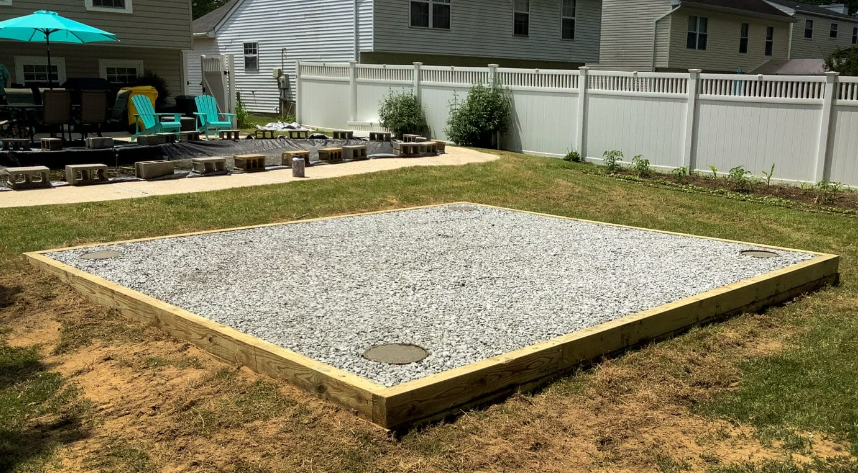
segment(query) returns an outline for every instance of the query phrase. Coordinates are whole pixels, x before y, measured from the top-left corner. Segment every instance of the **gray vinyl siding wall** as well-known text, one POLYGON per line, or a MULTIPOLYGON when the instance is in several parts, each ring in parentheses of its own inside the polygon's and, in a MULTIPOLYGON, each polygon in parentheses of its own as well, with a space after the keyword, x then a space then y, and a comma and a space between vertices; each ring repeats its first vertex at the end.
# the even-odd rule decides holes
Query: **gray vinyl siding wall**
MULTIPOLYGON (((38 10, 48 10, 55 11, 61 15, 116 34, 123 47, 167 48, 191 49, 191 0, 132 0, 133 13, 90 11, 85 8, 85 0, 13 0, 11 6, 0 6, 0 20, 26 15, 38 10)), ((7 43, 2 43, 2 49, 7 48, 7 43)))
POLYGON ((378 53, 409 53, 418 61, 420 54, 539 60, 558 62, 581 63, 598 62, 601 18, 601 0, 577 0, 575 40, 561 40, 561 0, 530 0, 529 37, 517 37, 513 35, 513 0, 451 0, 451 28, 447 30, 410 27, 410 2, 406 0, 376 0, 374 50, 378 53))
POLYGON ((791 59, 822 59, 839 47, 852 47, 852 39, 853 27, 858 26, 858 22, 809 15, 797 12, 794 17, 797 21, 794 26, 791 55, 791 59), (808 18, 814 21, 813 38, 804 38, 805 23, 808 18), (829 37, 831 23, 838 23, 838 35, 836 39, 829 37))
POLYGON ((672 21, 669 68, 673 70, 686 70, 692 68, 702 69, 706 72, 736 72, 740 67, 746 72, 750 72, 772 59, 787 59, 789 34, 789 22, 757 18, 726 14, 705 10, 696 10, 689 8, 682 8, 671 15, 672 21), (708 42, 706 51, 687 49, 688 17, 691 15, 708 18, 708 42), (749 23, 749 47, 747 55, 739 53, 741 23, 749 23), (766 26, 774 26, 773 56, 765 56, 766 26))
MULTIPOLYGON (((272 69, 282 67, 285 73, 289 75, 291 86, 289 98, 294 100, 296 60, 313 61, 342 62, 355 59, 354 2, 341 0, 317 0, 310 2, 299 0, 243 0, 216 32, 217 52, 222 55, 234 53, 236 86, 244 104, 252 112, 275 113, 279 104, 279 92, 276 81, 272 76, 272 69), (243 46, 244 42, 257 42, 259 50, 259 71, 244 71, 243 46)), ((373 0, 358 0, 358 19, 359 53, 373 51, 373 0)), ((204 46, 187 56, 187 64, 198 63, 200 54, 212 53, 211 47, 204 46)), ((197 44, 205 45, 204 39, 197 44)))
MULTIPOLYGON (((604 69, 650 71, 652 66, 654 25, 656 20, 671 11, 671 0, 602 0, 602 14, 600 56, 597 67, 604 69)), ((668 60, 669 50, 669 33, 671 26, 671 18, 666 18, 658 23, 657 66, 665 67, 668 60)))
MULTIPOLYGON (((177 49, 134 48, 88 45, 66 45, 59 44, 51 46, 52 58, 64 60, 67 78, 90 78, 99 77, 99 59, 126 59, 141 60, 145 69, 153 71, 163 77, 167 82, 171 97, 168 101, 173 101, 174 97, 182 93, 182 72, 181 51, 177 49)), ((41 57, 45 56, 45 45, 30 43, 16 43, 14 50, 4 47, 0 49, 0 64, 4 64, 9 70, 12 77, 14 83, 16 75, 14 56, 30 56, 41 57)), ((10 43, 1 43, 5 45, 10 43)))

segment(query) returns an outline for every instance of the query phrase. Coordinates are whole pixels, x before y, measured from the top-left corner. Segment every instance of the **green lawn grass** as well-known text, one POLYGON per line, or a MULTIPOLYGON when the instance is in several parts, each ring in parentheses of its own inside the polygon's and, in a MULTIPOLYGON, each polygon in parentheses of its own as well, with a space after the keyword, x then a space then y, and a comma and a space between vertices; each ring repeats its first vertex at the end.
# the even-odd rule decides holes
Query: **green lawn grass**
MULTIPOLYGON (((694 403, 692 412, 754 426, 766 440, 799 445, 807 441, 807 432, 817 432, 849 444, 853 455, 858 455, 858 268, 858 219, 688 193, 582 172, 587 165, 506 153, 500 161, 456 167, 409 168, 383 173, 204 193, 107 202, 0 210, 0 254, 14 266, 20 265, 22 252, 93 242, 102 242, 446 202, 467 201, 642 227, 840 254, 842 284, 770 312, 784 325, 795 329, 782 350, 730 362, 740 373, 738 386, 721 390, 704 402, 694 403)), ((0 433, 8 439, 31 413, 3 400, 19 392, 29 393, 34 374, 42 369, 34 352, 0 347, 0 380, 12 394, 0 394, 0 416, 10 427, 0 433)), ((738 464, 712 466, 714 472, 858 471, 854 458, 807 466, 780 459, 762 465, 738 464)), ((406 436, 402 446, 432 456, 462 434, 460 429, 442 425, 406 436)), ((245 412, 245 402, 260 402, 273 406, 289 405, 264 385, 254 385, 243 397, 205 407, 214 418, 224 411, 245 412)), ((667 349, 697 350, 718 358, 707 337, 722 330, 716 325, 660 344, 667 349)), ((592 381, 585 375, 560 380, 547 391, 562 396, 584 391, 592 381)), ((717 387, 717 374, 679 372, 676 378, 717 387)), ((58 380, 29 394, 38 405, 63 388, 58 380)), ((65 334, 70 347, 87 338, 85 331, 65 334)), ((683 463, 664 458, 663 469, 682 471, 683 463)), ((678 368, 666 358, 654 362, 667 373, 678 368)), ((131 463, 145 466, 147 458, 132 451, 131 463)), ((111 461, 123 458, 127 452, 120 446, 111 461)), ((636 363, 637 354, 624 357, 620 363, 636 363)), ((175 363, 156 359, 154 365, 175 363)), ((64 404, 79 402, 69 398, 64 404)))

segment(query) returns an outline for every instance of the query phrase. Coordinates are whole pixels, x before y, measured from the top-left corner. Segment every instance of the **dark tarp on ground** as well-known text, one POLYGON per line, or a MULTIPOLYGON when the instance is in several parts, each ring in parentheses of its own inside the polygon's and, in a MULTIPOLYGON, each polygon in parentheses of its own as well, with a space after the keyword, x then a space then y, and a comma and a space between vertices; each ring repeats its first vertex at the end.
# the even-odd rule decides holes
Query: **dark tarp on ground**
POLYGON ((197 157, 229 157, 242 154, 265 154, 267 164, 280 164, 281 152, 291 150, 310 150, 311 161, 318 161, 318 149, 363 144, 367 145, 368 154, 391 154, 393 150, 390 142, 370 142, 356 139, 350 140, 318 139, 295 140, 285 139, 242 139, 237 141, 226 140, 196 141, 154 146, 143 146, 120 144, 113 150, 91 150, 83 148, 70 148, 60 151, 42 152, 37 150, 28 152, 0 151, 0 166, 9 167, 43 165, 55 169, 60 169, 69 164, 85 164, 130 165, 137 161, 156 160, 185 160, 197 157))

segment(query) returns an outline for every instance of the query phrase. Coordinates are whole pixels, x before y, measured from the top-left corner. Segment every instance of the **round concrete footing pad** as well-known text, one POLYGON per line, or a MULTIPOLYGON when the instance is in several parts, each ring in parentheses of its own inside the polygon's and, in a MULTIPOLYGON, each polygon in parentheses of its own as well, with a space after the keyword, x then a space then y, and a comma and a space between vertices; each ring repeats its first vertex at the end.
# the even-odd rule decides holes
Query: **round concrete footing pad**
POLYGON ((400 365, 414 363, 422 360, 428 356, 428 352, 424 349, 416 345, 395 343, 389 344, 378 345, 371 348, 364 353, 364 357, 372 361, 400 365))
POLYGON ((106 259, 117 258, 123 254, 117 251, 109 251, 99 251, 85 254, 80 257, 81 259, 92 260, 102 260, 106 259))

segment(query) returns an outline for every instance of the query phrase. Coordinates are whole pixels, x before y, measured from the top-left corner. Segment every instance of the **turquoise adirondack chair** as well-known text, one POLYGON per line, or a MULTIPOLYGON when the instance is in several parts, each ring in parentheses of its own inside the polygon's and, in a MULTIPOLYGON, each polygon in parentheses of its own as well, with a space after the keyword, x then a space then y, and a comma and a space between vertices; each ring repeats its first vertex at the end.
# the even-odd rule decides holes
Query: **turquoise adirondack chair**
POLYGON ((198 131, 205 134, 207 141, 209 138, 209 131, 229 130, 233 128, 232 119, 235 115, 231 113, 219 113, 216 100, 213 96, 207 95, 202 95, 195 98, 196 107, 198 111, 194 113, 198 119, 198 131))
POLYGON ((147 96, 141 95, 134 95, 131 99, 137 111, 135 123, 136 131, 132 137, 132 141, 141 135, 150 135, 158 133, 175 133, 177 137, 181 129, 180 113, 156 113, 151 101, 147 96), (174 121, 161 121, 161 116, 172 116, 174 121), (141 131, 141 123, 143 128, 141 131))

